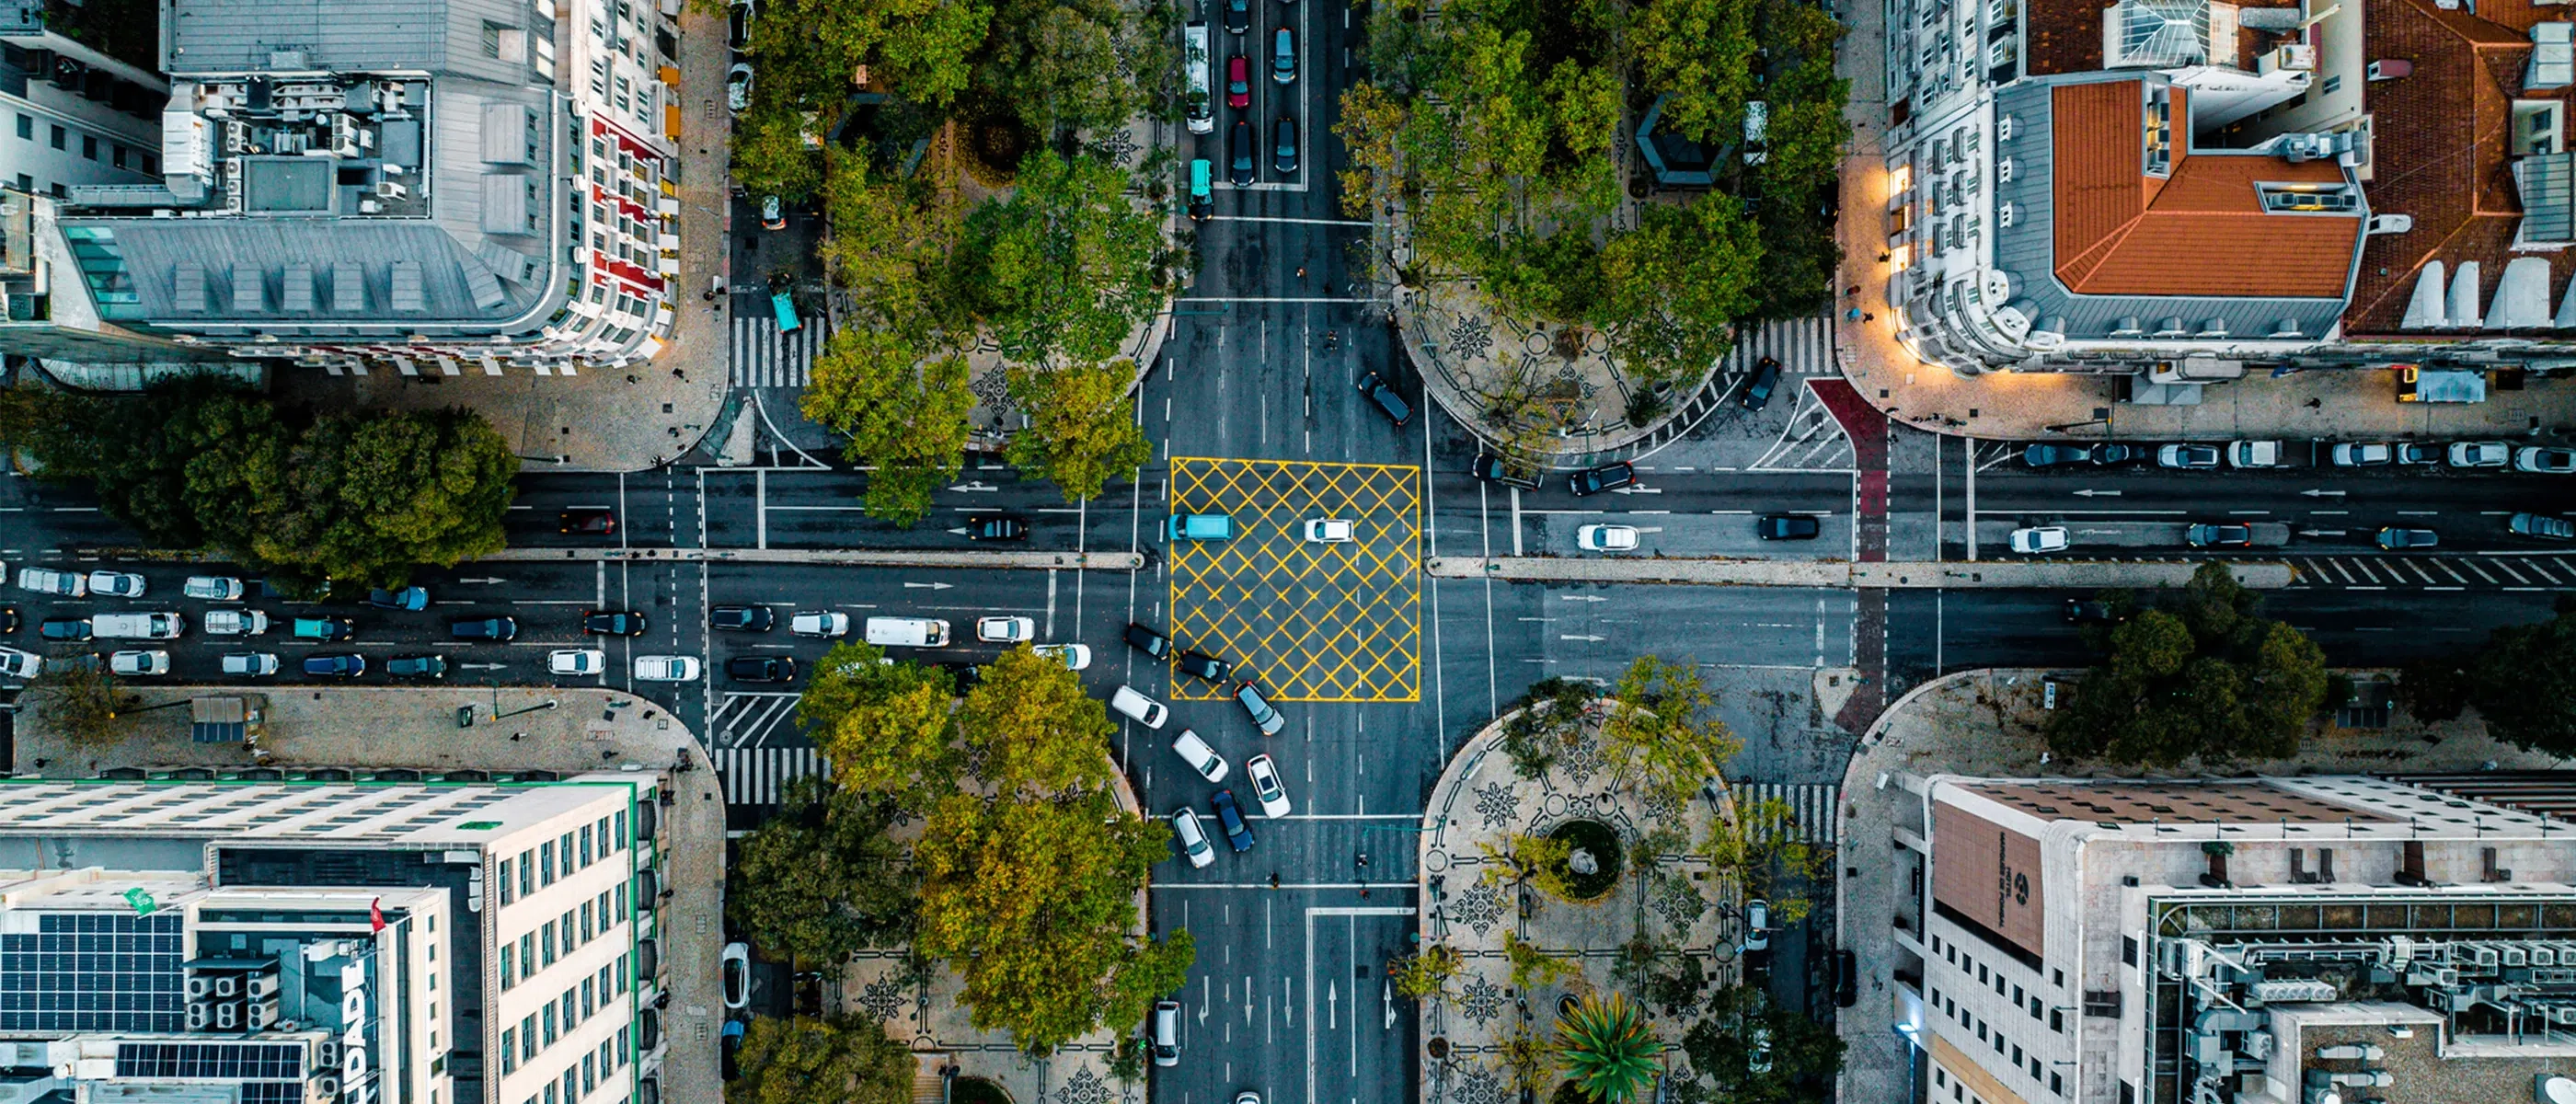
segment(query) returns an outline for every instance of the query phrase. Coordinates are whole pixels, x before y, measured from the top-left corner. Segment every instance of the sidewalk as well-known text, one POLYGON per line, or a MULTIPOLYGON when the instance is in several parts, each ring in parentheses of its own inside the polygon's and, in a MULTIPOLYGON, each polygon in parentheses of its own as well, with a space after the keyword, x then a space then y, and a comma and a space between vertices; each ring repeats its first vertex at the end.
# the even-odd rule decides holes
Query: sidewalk
MULTIPOLYGON (((2131 562, 2127 561, 2028 560, 1977 562, 1844 562, 1840 561, 1607 557, 1436 557, 1425 559, 1424 571, 1433 577, 1486 578, 1510 582, 1617 582, 1766 587, 1944 589, 1983 588, 2022 589, 2075 589, 2180 587, 2204 561, 2131 562)), ((2296 575, 2288 564, 2262 561, 2227 561, 2239 582, 2255 590, 2288 587, 2296 575)))
POLYGON ((2497 436, 2527 439, 2539 433, 2576 435, 2576 382, 2533 378, 2525 391, 2490 390, 2488 402, 2473 405, 2398 403, 2392 371, 2324 368, 2275 379, 2261 372, 2204 388, 2198 406, 2129 405, 2115 402, 2120 377, 2055 373, 1997 372, 1968 377, 1919 360, 1895 338, 1901 312, 1889 305, 1887 291, 1894 274, 1884 261, 1889 182, 1882 154, 1889 116, 1886 98, 1884 4, 1857 2, 1837 6, 1852 30, 1842 44, 1837 73, 1852 83, 1846 115, 1855 132, 1843 168, 1840 236, 1845 260, 1836 287, 1860 286, 1859 297, 1837 299, 1835 316, 1845 376, 1863 397, 1896 419, 1924 430, 2004 440, 2062 437, 2081 439, 2220 440, 2247 437, 2423 438, 2497 436), (1854 308, 1872 317, 1862 322, 1847 317, 1854 308))
MULTIPOLYGON (((1891 921, 1915 890, 1905 883, 1913 864, 1891 860, 1896 825, 1920 823, 1919 801, 1882 776, 1949 773, 1994 777, 2135 777, 2142 773, 2060 762, 2042 765, 2039 725, 2042 669, 1997 669, 1958 672, 1921 684, 1894 703, 1867 731, 1842 778, 1842 877, 1838 891, 1836 946, 1853 951, 1867 983, 1858 1003, 1838 1017, 1837 1027, 1848 1048, 1836 1098, 1848 1102, 1905 1100, 1911 1071, 1905 1044, 1891 1024, 1903 1016, 1890 978, 1902 958, 1891 921)), ((2295 759, 2233 765, 2227 773, 2277 775, 2352 773, 2358 770, 2435 772, 2479 769, 2491 762, 2506 770, 2551 768, 2557 761, 2496 742, 2476 720, 2426 725, 2402 716, 2384 730, 2323 729, 2295 759)))

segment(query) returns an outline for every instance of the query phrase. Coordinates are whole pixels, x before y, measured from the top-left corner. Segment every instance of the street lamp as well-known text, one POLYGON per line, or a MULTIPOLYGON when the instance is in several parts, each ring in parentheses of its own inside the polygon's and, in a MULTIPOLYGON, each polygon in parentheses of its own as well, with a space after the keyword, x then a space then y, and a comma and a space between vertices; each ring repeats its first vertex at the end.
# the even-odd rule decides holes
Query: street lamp
POLYGON ((177 700, 138 708, 122 710, 112 708, 107 714, 110 719, 164 709, 173 708, 190 704, 194 700, 189 698, 183 698, 177 700))
POLYGON ((493 719, 497 720, 540 710, 547 710, 556 708, 559 704, 558 700, 550 699, 539 704, 505 712, 495 712, 493 719))

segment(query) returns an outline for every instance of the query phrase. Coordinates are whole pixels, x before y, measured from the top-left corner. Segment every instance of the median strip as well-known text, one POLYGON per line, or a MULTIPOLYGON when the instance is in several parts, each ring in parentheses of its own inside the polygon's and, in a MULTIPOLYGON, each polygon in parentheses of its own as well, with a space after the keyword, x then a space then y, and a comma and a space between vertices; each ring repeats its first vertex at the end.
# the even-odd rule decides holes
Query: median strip
MULTIPOLYGON (((2122 561, 1867 562, 1728 559, 1504 557, 1439 557, 1426 560, 1424 569, 1434 577, 1479 578, 1535 582, 1663 583, 1694 585, 1826 588, 1903 588, 2095 589, 2113 587, 2147 588, 2184 585, 2205 561, 2126 562, 2122 561)), ((2226 561, 2239 583, 2253 589, 2273 589, 2290 586, 2295 574, 2288 564, 2268 561, 2226 561)))
POLYGON ((484 562, 596 562, 765 563, 959 569, 1085 570, 1130 571, 1143 567, 1142 556, 1136 553, 1018 552, 1014 551, 714 549, 632 548, 511 548, 480 558, 484 562))

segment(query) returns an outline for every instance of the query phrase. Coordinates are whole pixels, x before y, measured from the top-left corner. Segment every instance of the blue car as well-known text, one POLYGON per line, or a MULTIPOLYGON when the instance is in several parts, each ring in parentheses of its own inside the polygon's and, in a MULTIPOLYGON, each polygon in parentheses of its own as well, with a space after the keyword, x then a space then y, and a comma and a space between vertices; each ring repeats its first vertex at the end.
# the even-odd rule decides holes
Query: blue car
POLYGON ((302 670, 307 676, 341 678, 353 678, 363 675, 367 669, 367 663, 364 657, 356 654, 319 654, 305 657, 302 663, 302 670))
POLYGON ((380 608, 413 611, 425 609, 429 599, 427 590, 419 585, 390 590, 381 588, 371 589, 366 599, 368 605, 380 608))
POLYGON ((1230 790, 1220 790, 1211 799, 1213 808, 1233 851, 1240 853, 1248 851, 1254 846, 1255 840, 1230 790))

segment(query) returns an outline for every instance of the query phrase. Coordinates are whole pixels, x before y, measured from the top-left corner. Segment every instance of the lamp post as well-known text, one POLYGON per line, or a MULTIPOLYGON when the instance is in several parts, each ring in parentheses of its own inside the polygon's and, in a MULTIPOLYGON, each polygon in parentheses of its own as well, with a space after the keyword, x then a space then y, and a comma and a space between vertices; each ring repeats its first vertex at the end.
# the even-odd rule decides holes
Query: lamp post
POLYGON ((109 719, 187 705, 194 699, 183 698, 173 701, 131 709, 111 709, 108 713, 109 719))
POLYGON ((540 710, 547 710, 557 708, 559 704, 557 700, 549 699, 541 703, 520 709, 494 713, 493 720, 497 720, 540 710))

